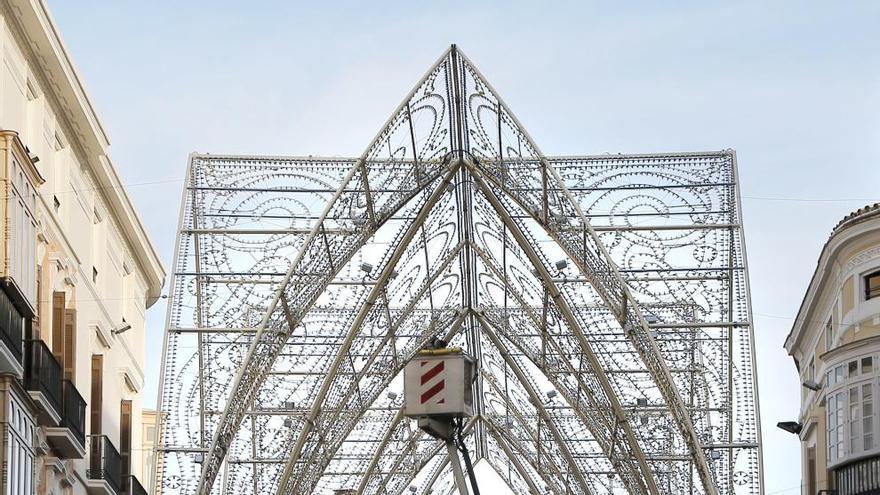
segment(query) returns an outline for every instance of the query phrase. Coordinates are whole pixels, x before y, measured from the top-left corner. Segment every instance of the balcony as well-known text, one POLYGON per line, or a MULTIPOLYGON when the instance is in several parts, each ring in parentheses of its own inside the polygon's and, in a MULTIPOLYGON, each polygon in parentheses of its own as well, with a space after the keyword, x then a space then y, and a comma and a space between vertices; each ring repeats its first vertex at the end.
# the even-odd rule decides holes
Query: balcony
POLYGON ((5 290, 0 290, 0 372, 12 373, 18 377, 23 377, 23 366, 22 362, 23 352, 23 336, 25 325, 25 317, 9 296, 5 290))
POLYGON ((41 426, 57 426, 61 420, 63 391, 62 386, 62 367, 42 340, 25 340, 24 345, 25 350, 24 365, 24 385, 31 397, 38 406, 40 410, 37 420, 41 426))
POLYGON ((0 129, 0 187, 4 191, 0 201, 0 277, 0 342, 0 372, 12 373, 21 379, 23 372, 22 356, 23 352, 22 343, 25 327, 34 315, 36 306, 36 216, 37 188, 43 180, 15 132, 0 129))
POLYGON ((135 476, 131 475, 127 477, 125 495, 148 495, 148 493, 143 487, 139 481, 135 476))
POLYGON ((85 455, 85 427, 86 403, 72 382, 65 379, 62 383, 62 399, 61 418, 58 427, 49 427, 45 429, 47 439, 63 458, 82 459, 85 455))
POLYGON ((87 480, 86 486, 89 495, 122 495, 126 493, 123 489, 122 470, 122 459, 117 449, 105 435, 89 435, 89 460, 86 474, 87 480))

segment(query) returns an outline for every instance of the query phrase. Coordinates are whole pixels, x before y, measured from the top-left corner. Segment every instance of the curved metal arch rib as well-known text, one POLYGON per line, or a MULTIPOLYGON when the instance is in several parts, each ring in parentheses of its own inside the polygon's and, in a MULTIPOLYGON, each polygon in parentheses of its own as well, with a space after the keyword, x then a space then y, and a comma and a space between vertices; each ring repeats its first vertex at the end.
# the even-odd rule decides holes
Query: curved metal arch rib
MULTIPOLYGON (((578 381, 578 392, 583 394, 598 413, 596 418, 583 414, 572 394, 552 376, 547 367, 530 356, 536 367, 541 370, 560 392, 567 395, 585 425, 594 436, 631 493, 658 493, 656 482, 640 446, 633 433, 632 428, 616 394, 583 331, 534 248, 528 244, 519 228, 491 191, 484 191, 488 200, 528 261, 533 267, 550 298, 545 304, 559 313, 569 330, 576 338, 581 352, 587 359, 586 375, 594 377, 598 383, 597 390, 586 385, 551 336, 546 337, 578 381), (618 430, 622 433, 625 444, 618 443, 618 430)), ((508 290, 536 328, 540 328, 540 323, 516 288, 511 285, 490 255, 478 246, 472 247, 486 266, 508 290)), ((492 332, 483 315, 479 315, 479 319, 487 333, 492 332)), ((529 355, 525 348, 520 347, 521 351, 529 355)))
MULTIPOLYGON (((445 161, 433 164, 420 155, 413 133, 412 146, 403 158, 409 158, 414 165, 408 170, 384 178, 383 188, 397 193, 380 195, 371 194, 368 165, 386 145, 392 160, 397 149, 393 149, 389 138, 402 123, 411 122, 411 103, 417 92, 447 67, 450 48, 429 70, 398 108, 345 178, 337 192, 325 208, 283 281, 262 322, 236 376, 230 398, 218 423, 209 449, 205 457, 197 491, 201 495, 210 493, 226 454, 246 411, 293 330, 339 269, 392 215, 440 177, 449 168, 445 161), (331 240, 325 227, 325 221, 334 209, 349 212, 351 221, 331 240), (426 165, 433 165, 433 170, 428 170, 426 165), (356 176, 361 181, 353 183, 356 176)), ((452 143, 432 135, 422 137, 428 141, 421 149, 432 155, 446 156, 453 147, 452 143)))
MULTIPOLYGON (((460 57, 466 69, 472 73, 475 80, 485 86, 482 96, 494 100, 499 130, 499 148, 489 147, 496 156, 486 156, 484 162, 469 168, 475 178, 485 178, 528 213, 574 261, 584 277, 588 279, 606 304, 614 311, 625 334, 630 340, 658 386, 683 437, 705 490, 709 495, 715 495, 717 491, 711 470, 687 408, 655 343, 639 307, 606 250, 562 179, 494 89, 462 53, 460 57), (542 195, 537 203, 520 187, 511 187, 513 181, 507 169, 513 163, 521 166, 529 161, 521 155, 517 161, 505 160, 500 138, 502 125, 508 126, 530 153, 529 157, 537 167, 530 170, 521 167, 519 171, 533 176, 519 177, 517 186, 523 186, 528 179, 537 179, 534 190, 542 190, 542 195), (561 218, 576 218, 579 226, 566 228, 561 218)), ((484 181, 477 180, 484 192, 488 189, 484 181)))

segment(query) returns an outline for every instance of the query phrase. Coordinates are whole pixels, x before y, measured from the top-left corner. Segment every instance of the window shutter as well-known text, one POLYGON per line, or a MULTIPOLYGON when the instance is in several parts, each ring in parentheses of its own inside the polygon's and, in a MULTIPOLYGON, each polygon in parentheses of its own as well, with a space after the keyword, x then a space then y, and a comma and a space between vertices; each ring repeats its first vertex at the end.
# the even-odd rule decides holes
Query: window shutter
POLYGON ((76 309, 67 309, 65 312, 65 328, 64 335, 63 358, 62 362, 64 371, 64 378, 73 382, 74 381, 76 364, 75 354, 76 330, 76 309))
POLYGON ((40 339, 41 335, 40 326, 42 321, 41 317, 43 312, 42 309, 42 269, 41 265, 37 265, 36 280, 36 314, 33 321, 32 334, 27 338, 36 339, 40 339))
POLYGON ((58 361, 62 361, 63 355, 64 330, 65 308, 65 292, 53 292, 52 305, 52 351, 58 361))
POLYGON ((101 416, 102 407, 103 377, 103 355, 92 355, 91 378, 90 416, 91 428, 91 434, 98 435, 102 433, 101 416))
POLYGON ((124 479, 131 473, 131 430, 132 408, 132 401, 128 400, 122 400, 121 406, 120 437, 120 452, 122 459, 122 473, 124 479))

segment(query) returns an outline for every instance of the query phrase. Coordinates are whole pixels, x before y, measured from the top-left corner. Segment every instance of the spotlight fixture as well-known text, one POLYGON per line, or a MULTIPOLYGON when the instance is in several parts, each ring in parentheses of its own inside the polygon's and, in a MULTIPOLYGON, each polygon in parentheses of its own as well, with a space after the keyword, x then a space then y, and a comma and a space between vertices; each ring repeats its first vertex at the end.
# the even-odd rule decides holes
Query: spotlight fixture
POLYGON ((125 332, 131 329, 131 325, 128 323, 123 321, 120 325, 111 330, 112 334, 117 335, 125 332))
POLYGON ((818 391, 822 388, 820 384, 812 380, 805 380, 802 384, 802 386, 810 390, 814 391, 818 391))
POLYGON ((778 422, 777 427, 790 433, 797 435, 801 432, 803 426, 801 423, 794 421, 785 421, 783 422, 778 422))

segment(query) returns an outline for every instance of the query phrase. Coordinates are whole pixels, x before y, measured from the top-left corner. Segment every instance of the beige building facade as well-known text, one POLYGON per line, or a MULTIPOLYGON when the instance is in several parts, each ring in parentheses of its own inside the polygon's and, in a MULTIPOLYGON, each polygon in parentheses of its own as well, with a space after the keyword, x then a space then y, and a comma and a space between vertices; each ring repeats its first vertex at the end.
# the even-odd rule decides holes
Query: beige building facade
POLYGON ((138 480, 145 480, 141 397, 144 380, 145 311, 159 298, 166 273, 130 201, 109 155, 109 142, 61 40, 59 32, 42 0, 0 0, 0 164, 2 228, 0 276, 0 420, 3 427, 0 437, 0 494, 145 494, 138 480))
POLYGON ((785 348, 794 359, 800 375, 802 396, 799 419, 792 427, 801 439, 803 494, 820 494, 855 495, 880 493, 880 372, 880 203, 856 211, 845 217, 834 229, 823 250, 792 330, 785 342, 785 348))

